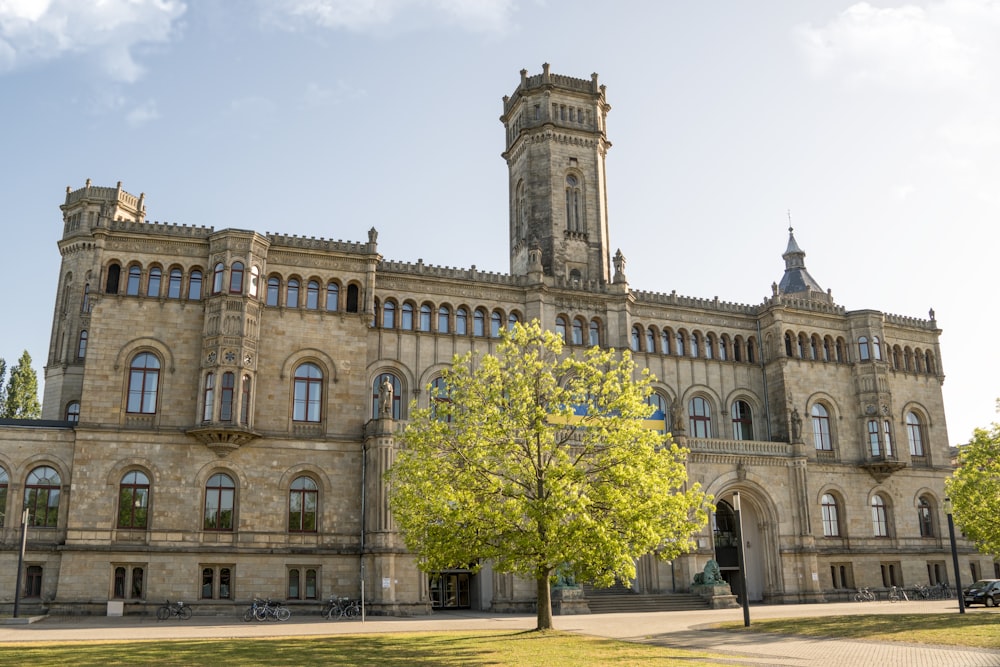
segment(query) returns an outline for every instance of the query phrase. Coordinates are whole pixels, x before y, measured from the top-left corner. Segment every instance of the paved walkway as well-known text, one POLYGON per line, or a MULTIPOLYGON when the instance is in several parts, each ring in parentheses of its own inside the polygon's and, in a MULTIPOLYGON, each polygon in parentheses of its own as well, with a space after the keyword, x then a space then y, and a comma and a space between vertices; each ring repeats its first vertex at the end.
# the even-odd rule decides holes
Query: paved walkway
MULTIPOLYGON (((710 625, 727 621, 743 622, 742 609, 673 612, 563 616, 554 618, 557 630, 717 653, 735 665, 797 667, 801 666, 850 667, 873 665, 880 667, 1000 667, 1000 651, 863 641, 785 637, 767 634, 711 630, 710 625)), ((73 641, 291 636, 422 631, 495 630, 527 630, 535 627, 535 616, 515 615, 494 615, 475 612, 442 612, 424 618, 369 617, 366 621, 326 621, 317 616, 295 616, 286 623, 247 623, 228 617, 196 616, 188 621, 175 620, 160 622, 148 617, 51 617, 32 624, 0 625, 0 642, 73 641)), ((751 620, 769 618, 810 617, 847 614, 882 613, 887 614, 957 612, 957 602, 923 601, 900 604, 876 603, 837 603, 814 605, 751 606, 751 620)), ((1000 611, 975 607, 966 613, 998 615, 1000 611)))

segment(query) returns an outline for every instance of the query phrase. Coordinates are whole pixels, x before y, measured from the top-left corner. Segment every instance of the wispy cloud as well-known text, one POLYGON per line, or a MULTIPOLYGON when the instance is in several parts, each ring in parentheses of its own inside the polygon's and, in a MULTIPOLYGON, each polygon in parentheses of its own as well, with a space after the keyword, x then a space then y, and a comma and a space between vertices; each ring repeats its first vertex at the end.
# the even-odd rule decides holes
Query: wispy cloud
POLYGON ((306 107, 324 107, 337 105, 344 101, 356 100, 365 97, 368 93, 363 89, 353 88, 343 81, 337 80, 332 87, 315 82, 308 83, 304 92, 303 99, 306 107))
POLYGON ((851 86, 875 86, 929 92, 967 88, 972 84, 988 84, 995 75, 996 56, 1000 53, 996 37, 1000 22, 1000 3, 989 0, 940 0, 935 2, 881 8, 865 2, 854 4, 823 26, 802 25, 796 29, 795 36, 813 75, 838 79, 851 86))
POLYGON ((177 22, 186 10, 186 5, 178 0, 102 0, 98 2, 74 0, 0 0, 0 73, 71 55, 93 55, 106 75, 116 81, 135 82, 144 72, 133 56, 133 50, 140 44, 168 42, 177 30, 177 22))
POLYGON ((132 127, 138 127, 159 118, 160 116, 156 103, 150 100, 131 109, 125 116, 126 122, 132 127))
POLYGON ((310 25, 361 32, 386 29, 403 31, 438 24, 454 25, 465 30, 483 33, 500 33, 508 29, 515 6, 514 0, 261 0, 262 14, 266 22, 285 28, 297 28, 310 25))

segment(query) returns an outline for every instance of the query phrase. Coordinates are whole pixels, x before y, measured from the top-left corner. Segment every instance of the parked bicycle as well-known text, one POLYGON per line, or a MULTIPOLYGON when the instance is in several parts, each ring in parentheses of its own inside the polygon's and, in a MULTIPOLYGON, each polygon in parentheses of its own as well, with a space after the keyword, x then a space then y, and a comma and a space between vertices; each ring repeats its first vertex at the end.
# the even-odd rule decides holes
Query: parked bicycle
POLYGON ((914 585, 911 590, 909 597, 912 600, 925 600, 931 598, 931 588, 925 585, 914 585))
POLYGON ((361 607, 360 600, 355 600, 345 597, 331 597, 326 601, 320 615, 329 620, 358 617, 361 613, 361 607))
POLYGON ((865 587, 858 590, 858 593, 854 597, 855 602, 871 602, 876 601, 877 597, 875 593, 871 591, 869 587, 865 587))
POLYGON ((903 601, 909 601, 907 595, 904 589, 901 588, 894 585, 890 589, 888 595, 888 600, 892 603, 903 601))
POLYGON ((159 621, 167 620, 173 617, 177 617, 183 620, 187 620, 191 618, 193 614, 192 609, 181 601, 171 603, 168 599, 157 611, 156 616, 159 621))
POLYGON ((262 621, 268 620, 273 621, 286 621, 290 618, 291 612, 283 603, 266 598, 268 599, 255 598, 244 613, 243 619, 246 623, 253 620, 262 621))

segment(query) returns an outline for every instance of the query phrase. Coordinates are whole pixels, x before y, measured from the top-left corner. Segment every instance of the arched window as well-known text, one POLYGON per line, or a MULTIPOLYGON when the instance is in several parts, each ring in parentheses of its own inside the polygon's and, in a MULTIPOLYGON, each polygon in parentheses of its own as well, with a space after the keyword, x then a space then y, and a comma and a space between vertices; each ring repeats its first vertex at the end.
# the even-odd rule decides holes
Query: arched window
POLYGON ((690 335, 690 356, 696 358, 700 356, 699 350, 700 334, 695 332, 690 335))
MULTIPOLYGON (((66 412, 66 421, 78 423, 80 418, 80 401, 72 401, 67 405, 66 412)), ((0 512, 3 511, 2 503, 0 503, 0 512)), ((2 526, 1 522, 0 526, 2 526)))
POLYGON ((815 360, 820 359, 820 341, 818 335, 813 335, 810 341, 810 359, 815 360))
POLYGON ((110 294, 117 294, 119 289, 120 273, 121 275, 121 268, 119 264, 114 263, 108 266, 107 277, 105 287, 105 293, 110 294))
POLYGON ((152 267, 149 272, 147 284, 147 296, 152 297, 159 297, 161 282, 161 275, 162 277, 161 269, 157 267, 152 267))
POLYGON ((785 355, 792 358, 793 354, 792 337, 790 333, 786 333, 784 338, 785 344, 785 355))
POLYGON ((846 344, 842 338, 838 338, 836 345, 836 363, 845 363, 846 359, 846 344))
POLYGON ((503 325, 503 317, 501 311, 494 311, 491 315, 491 337, 496 338, 500 336, 500 332, 503 325))
POLYGON ((5 468, 0 467, 0 528, 7 523, 5 519, 7 511, 7 500, 9 485, 9 475, 5 468))
POLYGON ((811 412, 812 423, 815 449, 819 451, 832 451, 832 440, 831 436, 829 415, 827 409, 822 405, 818 403, 812 407, 811 412))
POLYGON ((931 353, 929 350, 925 352, 925 372, 932 375, 935 371, 934 361, 931 353))
POLYGON ((182 280, 182 271, 178 268, 170 269, 168 284, 167 297, 173 299, 179 299, 181 294, 182 280))
POLYGON ((202 289, 202 272, 199 270, 193 270, 190 276, 188 288, 188 299, 194 301, 200 300, 202 289))
POLYGON ((322 414, 322 396, 323 374, 320 368, 315 364, 307 362, 300 365, 296 368, 294 380, 293 421, 310 422, 320 422, 322 414))
POLYGON ((508 315, 507 322, 507 326, 508 330, 513 330, 516 324, 520 321, 518 313, 512 311, 508 315))
POLYGON ((451 396, 444 378, 439 376, 432 381, 431 386, 431 406, 436 418, 442 421, 451 422, 453 417, 449 414, 438 414, 438 407, 447 404, 451 403, 451 396))
POLYGON ((830 494, 823 494, 821 502, 823 533, 825 537, 840 537, 840 529, 838 505, 836 499, 830 494))
POLYGON ((206 376, 204 391, 203 414, 203 421, 208 422, 212 420, 214 407, 215 373, 209 372, 206 376))
POLYGON ((231 422, 233 418, 232 412, 235 386, 235 377, 233 372, 225 372, 222 377, 220 400, 220 421, 227 422, 231 422))
POLYGON ((318 309, 318 303, 320 290, 319 281, 311 280, 307 282, 306 299, 306 308, 310 310, 314 310, 318 309))
POLYGON ((230 272, 229 292, 233 294, 242 294, 243 288, 244 264, 241 262, 234 262, 231 267, 230 272))
POLYGON ((665 355, 670 354, 671 342, 672 335, 668 330, 664 329, 660 331, 660 352, 665 355))
POLYGON ((584 323, 578 319, 574 319, 572 325, 572 343, 575 345, 583 345, 583 337, 584 323))
POLYGON ((930 538, 935 537, 932 507, 930 500, 925 496, 921 496, 918 500, 917 504, 918 522, 920 534, 921 537, 930 538))
POLYGON ((667 401, 663 395, 654 391, 647 398, 647 404, 651 406, 654 410, 652 414, 647 418, 650 420, 655 420, 663 423, 664 428, 656 430, 661 434, 665 434, 670 427, 669 420, 669 415, 667 401))
POLYGON ((869 343, 867 337, 862 336, 858 339, 859 355, 859 361, 868 361, 870 358, 869 343))
POLYGON ((873 535, 877 537, 889 537, 888 511, 887 506, 883 497, 876 493, 871 500, 871 506, 873 530, 873 535))
POLYGON ((751 337, 747 339, 746 346, 746 357, 747 363, 755 363, 755 349, 756 343, 755 339, 751 337))
POLYGON ((527 238, 527 208, 525 200, 525 188, 523 180, 519 180, 515 190, 515 205, 514 226, 515 242, 522 240, 527 238))
POLYGON ((832 338, 826 337, 823 342, 823 361, 830 362, 833 358, 832 349, 833 343, 832 338))
POLYGON ((401 308, 401 318, 400 329, 409 331, 413 330, 414 309, 411 303, 405 302, 401 308))
POLYGON ((304 476, 299 476, 292 482, 289 492, 288 532, 317 532, 318 498, 318 485, 312 478, 304 476))
POLYGON ((205 499, 203 529, 207 531, 232 531, 234 527, 235 493, 235 485, 231 477, 222 473, 216 473, 208 480, 205 490, 205 499))
POLYGON ((347 288, 347 292, 346 311, 354 313, 359 312, 359 287, 355 284, 350 284, 347 288))
POLYGON ((571 231, 582 231, 580 191, 578 178, 571 174, 566 177, 566 228, 571 231))
POLYGON ((913 411, 907 413, 906 420, 910 456, 924 456, 922 424, 919 418, 913 411))
POLYGON ((87 330, 81 330, 79 335, 77 357, 79 359, 84 359, 86 355, 87 346, 88 338, 88 334, 87 330))
POLYGON ((685 356, 685 336, 683 331, 678 331, 675 336, 676 340, 676 354, 679 356, 685 356))
POLYGON ((148 352, 138 354, 134 357, 130 366, 129 383, 127 402, 127 413, 155 414, 157 406, 158 383, 160 367, 160 361, 156 356, 148 352))
POLYGON ((446 306, 440 306, 438 309, 438 320, 437 331, 440 333, 450 333, 450 309, 446 306))
POLYGON ((129 267, 126 289, 126 295, 136 296, 139 294, 141 277, 141 270, 139 266, 135 265, 129 267))
POLYGON ((292 278, 287 282, 285 306, 288 308, 299 308, 299 294, 300 284, 298 279, 292 278))
POLYGON ((885 455, 888 457, 895 457, 895 452, 893 444, 891 422, 887 419, 883 421, 883 431, 885 450, 885 455))
POLYGON ((708 334, 705 338, 705 355, 707 359, 715 359, 715 338, 713 334, 708 334))
POLYGON ((423 332, 430 332, 431 330, 432 310, 430 306, 425 304, 420 307, 420 313, 419 330, 423 332))
POLYGON ((391 373, 383 373, 375 376, 372 386, 372 410, 371 415, 373 419, 378 418, 380 405, 380 386, 385 379, 388 379, 393 390, 392 395, 392 418, 398 421, 401 417, 401 381, 397 376, 391 373))
POLYGON ((882 360, 881 345, 879 337, 875 336, 872 340, 872 348, 873 356, 875 360, 882 360))
POLYGON ((882 449, 880 439, 879 424, 877 420, 867 420, 867 428, 869 447, 871 456, 876 457, 880 457, 882 454, 882 449))
POLYGON ((24 507, 29 510, 29 518, 28 525, 35 527, 47 527, 56 528, 58 521, 58 516, 61 488, 61 480, 59 474, 52 468, 44 465, 35 468, 30 472, 26 479, 24 494, 24 507))
POLYGON ((212 294, 216 294, 221 293, 223 288, 224 264, 220 262, 215 265, 213 273, 212 294))
POLYGON ((808 346, 807 339, 804 333, 800 333, 797 340, 798 346, 798 357, 801 359, 808 359, 808 346))
POLYGON ((707 400, 701 397, 693 397, 689 403, 689 428, 691 437, 698 438, 712 438, 711 419, 711 411, 710 406, 707 400))
POLYGON ((147 529, 148 506, 150 487, 149 479, 142 471, 134 470, 125 474, 120 481, 118 499, 118 514, 117 527, 124 529, 147 529))
POLYGON ((91 312, 90 289, 90 284, 86 283, 84 288, 84 292, 81 307, 81 312, 85 314, 91 312))
POLYGON ((326 301, 326 311, 337 311, 339 308, 339 285, 335 282, 331 282, 327 284, 326 301))
POLYGON ((598 320, 592 320, 590 324, 589 333, 589 346, 600 346, 600 324, 598 320))
POLYGON ((249 424, 250 407, 251 399, 251 379, 249 375, 244 375, 242 378, 241 389, 241 398, 240 423, 245 425, 249 424))
POLYGON ((735 400, 732 405, 731 411, 733 427, 734 439, 739 440, 754 440, 752 411, 750 405, 746 401, 740 400, 735 400))
POLYGON ((484 310, 478 307, 474 312, 473 335, 477 337, 481 337, 485 336, 485 328, 486 314, 484 310))
POLYGON ((395 329, 395 316, 396 306, 393 301, 386 301, 383 305, 382 324, 383 328, 390 329, 395 329))
POLYGON ((461 335, 468 335, 468 311, 463 307, 459 307, 456 312, 456 334, 461 335))
POLYGON ((645 350, 650 353, 655 352, 655 331, 651 328, 647 328, 645 334, 645 350))
POLYGON ((635 325, 632 327, 631 344, 631 350, 635 352, 641 351, 640 350, 642 335, 642 329, 639 325, 635 325))
POLYGON ((743 358, 743 349, 744 343, 741 336, 736 336, 733 340, 733 360, 736 362, 742 362, 743 358))

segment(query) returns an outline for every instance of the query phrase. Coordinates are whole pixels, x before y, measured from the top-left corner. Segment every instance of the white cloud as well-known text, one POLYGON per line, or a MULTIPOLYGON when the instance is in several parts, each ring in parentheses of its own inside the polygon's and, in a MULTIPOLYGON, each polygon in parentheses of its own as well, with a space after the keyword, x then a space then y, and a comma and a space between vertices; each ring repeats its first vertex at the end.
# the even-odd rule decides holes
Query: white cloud
POLYGON ((148 101, 131 109, 125 116, 126 122, 132 127, 137 127, 145 124, 160 117, 156 104, 152 101, 148 101))
POLYGON ((332 88, 315 82, 308 83, 303 97, 306 107, 321 107, 332 106, 346 100, 356 100, 365 97, 367 93, 364 89, 353 88, 339 79, 332 88))
POLYGON ((140 44, 166 42, 173 36, 177 21, 187 8, 180 0, 101 0, 96 2, 76 0, 0 0, 0 72, 13 70, 21 67, 70 55, 95 55, 108 76, 117 81, 133 82, 141 76, 142 68, 133 58, 133 49, 140 44))
POLYGON ((840 79, 849 85, 887 87, 929 92, 969 88, 978 85, 991 85, 999 51, 996 37, 1000 22, 1000 4, 991 0, 940 0, 881 9, 866 2, 854 4, 823 26, 804 25, 795 28, 795 38, 815 76, 840 79))
POLYGON ((453 24, 470 31, 487 33, 502 32, 507 29, 515 0, 262 0, 262 14, 267 22, 286 28, 313 25, 334 29, 343 29, 361 32, 378 29, 404 30, 422 27, 434 22, 453 24))

